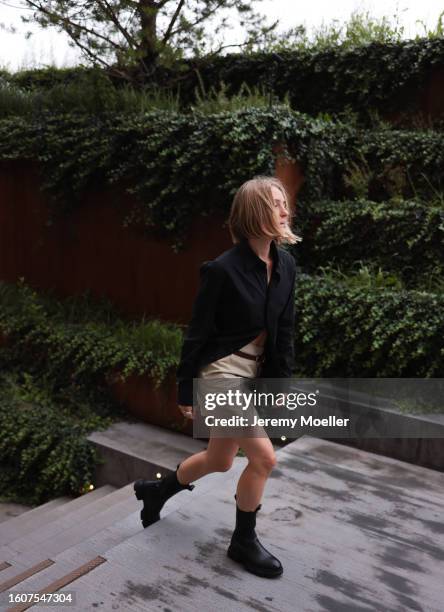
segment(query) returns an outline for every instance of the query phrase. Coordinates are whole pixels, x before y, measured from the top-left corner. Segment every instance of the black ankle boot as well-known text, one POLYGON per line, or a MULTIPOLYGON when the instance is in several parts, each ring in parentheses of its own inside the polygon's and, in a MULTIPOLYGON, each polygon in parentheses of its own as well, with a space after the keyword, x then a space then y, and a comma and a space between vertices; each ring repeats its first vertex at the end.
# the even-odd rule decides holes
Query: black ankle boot
POLYGON ((195 485, 188 484, 182 485, 177 478, 177 471, 180 464, 178 464, 175 471, 161 479, 153 481, 140 479, 134 483, 134 490, 137 499, 143 501, 144 505, 140 515, 144 529, 160 519, 160 511, 166 501, 175 494, 184 489, 193 490, 195 485))
MULTIPOLYGON (((227 554, 231 559, 242 564, 246 570, 256 575, 263 577, 275 577, 280 576, 283 572, 283 568, 279 560, 266 550, 259 540, 255 532, 256 520, 256 514, 261 507, 260 503, 255 510, 250 512, 240 510, 236 502, 236 526, 232 536, 230 545, 228 549, 227 554)), ((235 498, 237 502, 236 494, 235 498)))

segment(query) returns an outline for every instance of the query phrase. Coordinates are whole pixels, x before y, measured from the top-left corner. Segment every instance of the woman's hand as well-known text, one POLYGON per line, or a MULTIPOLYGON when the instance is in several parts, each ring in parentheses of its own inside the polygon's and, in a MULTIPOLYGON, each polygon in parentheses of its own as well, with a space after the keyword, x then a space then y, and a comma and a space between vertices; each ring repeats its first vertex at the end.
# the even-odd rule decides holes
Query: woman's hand
POLYGON ((193 410, 193 406, 185 405, 178 405, 179 409, 186 418, 194 419, 193 410))

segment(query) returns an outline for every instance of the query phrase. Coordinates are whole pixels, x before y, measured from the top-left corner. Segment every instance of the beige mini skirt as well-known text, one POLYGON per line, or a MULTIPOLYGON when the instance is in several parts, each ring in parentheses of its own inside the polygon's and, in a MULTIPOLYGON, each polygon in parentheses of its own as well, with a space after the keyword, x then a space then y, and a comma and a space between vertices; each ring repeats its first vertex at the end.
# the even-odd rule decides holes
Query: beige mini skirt
MULTIPOLYGON (((230 378, 234 377, 257 378, 260 372, 261 364, 255 361, 234 354, 230 354, 203 367, 199 372, 198 378, 230 378)), ((250 343, 238 350, 254 356, 262 355, 265 347, 250 343)))
MULTIPOLYGON (((230 354, 203 367, 199 372, 198 377, 206 380, 212 379, 212 392, 217 391, 217 379, 230 379, 237 378, 237 381, 231 381, 230 386, 244 391, 245 379, 257 378, 260 374, 261 363, 234 354, 230 354)), ((267 437, 263 427, 254 426, 238 427, 232 426, 224 437, 233 437, 237 438, 252 437, 267 437)), ((240 349, 241 351, 255 356, 263 354, 264 347, 249 343, 240 349)), ((229 417, 233 415, 238 415, 243 414, 239 407, 235 408, 226 407, 218 412, 219 416, 229 417)), ((204 400, 202 396, 199 396, 198 401, 200 411, 203 416, 207 414, 202 408, 204 400)), ((226 392, 226 384, 221 380, 219 384, 221 392, 226 392)), ((211 430, 209 436, 217 435, 211 430)))

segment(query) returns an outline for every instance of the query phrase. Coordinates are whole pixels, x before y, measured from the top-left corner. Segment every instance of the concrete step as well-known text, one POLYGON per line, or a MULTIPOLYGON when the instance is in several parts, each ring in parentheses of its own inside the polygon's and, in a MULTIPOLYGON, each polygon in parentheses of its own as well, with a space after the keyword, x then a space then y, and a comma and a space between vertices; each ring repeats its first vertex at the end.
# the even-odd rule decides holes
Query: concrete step
POLYGON ((34 509, 36 504, 23 504, 10 501, 0 501, 0 523, 10 519, 18 517, 23 514, 34 509))
POLYGON ((88 504, 105 496, 114 491, 116 488, 110 485, 106 485, 76 498, 63 497, 49 502, 33 509, 19 516, 4 522, 0 524, 0 545, 3 546, 12 542, 17 539, 21 538, 43 526, 53 522, 60 517, 65 516, 88 504))
MULTIPOLYGON (((377 477, 300 454, 297 441, 278 451, 278 466, 268 481, 261 509, 257 518, 257 533, 264 546, 281 559, 285 574, 275 582, 248 574, 239 565, 227 558, 226 551, 235 521, 234 493, 237 480, 246 461, 243 457, 224 475, 220 484, 196 496, 191 492, 185 505, 148 528, 132 536, 104 553, 105 562, 71 584, 77 595, 77 609, 159 610, 164 609, 190 611, 197 607, 206 611, 217 609, 246 612, 252 609, 280 612, 294 610, 383 610, 389 612, 408 609, 434 612, 442 609, 442 518, 444 504, 412 494, 410 490, 381 481, 377 477)), ((427 479, 430 471, 425 469, 423 475, 427 479)))
MULTIPOLYGON (((53 563, 8 589, 8 591, 19 591, 37 592, 51 584, 54 580, 59 580, 98 556, 102 556, 106 551, 135 534, 144 531, 140 521, 140 510, 143 504, 137 501, 135 497, 131 496, 126 501, 111 505, 108 509, 90 521, 82 524, 82 535, 90 533, 89 537, 83 539, 79 542, 74 541, 72 545, 58 554, 51 554, 50 558, 53 563), (135 501, 137 506, 137 511, 126 514, 123 518, 119 518, 119 514, 125 513, 125 503, 130 507, 135 501), (98 521, 102 528, 94 532, 94 520, 98 521)), ((182 491, 168 500, 161 512, 162 519, 170 513, 186 507, 198 487, 198 494, 205 494, 213 488, 219 488, 226 478, 226 473, 215 473, 209 475, 197 484, 194 491, 182 491)), ((28 569, 36 566, 44 560, 41 553, 48 552, 54 552, 54 546, 51 551, 42 547, 39 551, 40 556, 28 557, 28 569)), ((11 569, 8 580, 21 573, 11 569)), ((62 545, 66 545, 68 534, 64 533, 62 545)), ((57 545, 61 546, 61 542, 57 541, 57 545)), ((4 581, 2 576, 0 587, 4 581)))
MULTIPOLYGON (((143 505, 134 495, 133 483, 114 492, 98 503, 93 504, 74 513, 65 519, 60 519, 54 523, 46 526, 25 538, 10 543, 3 551, 12 567, 6 570, 1 579, 8 578, 43 561, 48 558, 54 559, 55 555, 82 542, 87 539, 94 544, 91 550, 98 551, 95 547, 95 536, 101 537, 114 536, 112 529, 110 533, 106 528, 113 526, 115 522, 131 516, 129 525, 133 527, 139 524, 139 529, 143 529, 140 520, 140 511, 143 505)), ((162 517, 184 505, 188 496, 195 493, 185 490, 170 498, 162 510, 162 517)), ((199 491, 204 492, 218 485, 220 474, 211 474, 202 484, 199 491)), ((91 548, 87 544, 85 549, 91 548)))
POLYGON ((105 483, 109 483, 119 487, 134 481, 142 476, 153 480, 158 472, 164 475, 166 471, 175 470, 178 463, 190 455, 205 449, 208 443, 204 440, 196 439, 152 424, 119 422, 114 424, 105 431, 94 432, 88 436, 88 440, 94 444, 99 455, 103 460, 103 464, 98 466, 95 475, 95 482, 99 485, 105 483))
POLYGON ((27 599, 31 596, 40 595, 47 597, 52 597, 53 605, 58 609, 65 608, 67 604, 77 610, 76 603, 75 592, 59 591, 68 585, 78 578, 106 561, 103 557, 98 556, 79 567, 69 574, 59 579, 54 581, 43 590, 35 593, 21 591, 16 593, 12 593, 6 584, 4 584, 2 593, 3 602, 8 603, 8 607, 0 608, 9 612, 24 612, 35 605, 33 600, 27 599), (65 603, 55 602, 54 599, 63 596, 66 598, 65 603), (19 597, 17 601, 11 605, 11 598, 15 595, 19 597), (21 598, 25 596, 24 600, 21 598))
POLYGON ((62 543, 67 533, 74 533, 80 540, 83 536, 83 528, 92 520, 97 520, 100 514, 114 505, 132 498, 132 485, 128 485, 126 488, 114 490, 106 495, 83 505, 67 515, 62 514, 50 522, 0 548, 0 557, 9 562, 14 561, 21 562, 22 558, 27 563, 37 562, 42 555, 50 554, 52 544, 58 549, 63 551, 62 543))
POLYGON ((297 453, 309 459, 333 465, 376 478, 381 482, 400 489, 409 491, 409 495, 414 495, 420 498, 426 496, 428 500, 435 499, 440 503, 444 501, 444 473, 399 460, 355 448, 347 445, 308 436, 304 436, 298 440, 297 453))
POLYGON ((41 514, 45 514, 49 510, 69 501, 73 498, 70 497, 59 497, 37 506, 24 508, 24 511, 14 514, 16 515, 3 517, 0 524, 0 539, 2 531, 1 533, 2 524, 6 521, 10 521, 9 525, 13 525, 18 522, 22 522, 26 517, 35 516, 41 514))

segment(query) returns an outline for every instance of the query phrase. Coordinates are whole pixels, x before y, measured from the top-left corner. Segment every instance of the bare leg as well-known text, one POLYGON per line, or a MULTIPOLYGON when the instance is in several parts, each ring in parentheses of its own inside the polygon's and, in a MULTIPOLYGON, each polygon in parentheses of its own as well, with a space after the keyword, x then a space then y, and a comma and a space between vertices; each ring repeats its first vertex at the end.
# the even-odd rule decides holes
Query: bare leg
POLYGON ((177 471, 177 478, 180 484, 189 484, 209 473, 226 471, 231 468, 233 460, 237 453, 239 448, 238 442, 232 438, 220 438, 210 437, 207 449, 194 454, 182 461, 177 471))
POLYGON ((250 512, 255 510, 260 503, 265 485, 268 477, 276 464, 276 458, 272 443, 268 437, 266 438, 235 438, 245 453, 248 458, 248 464, 242 473, 239 479, 236 493, 237 505, 241 510, 250 512))
POLYGON ((231 559, 243 565, 246 570, 259 576, 270 577, 278 577, 284 572, 281 562, 263 546, 259 540, 255 530, 256 526, 256 514, 260 506, 260 502, 266 481, 276 462, 274 450, 269 437, 261 438, 236 438, 247 456, 249 461, 238 482, 236 497, 236 524, 227 553, 231 559))

